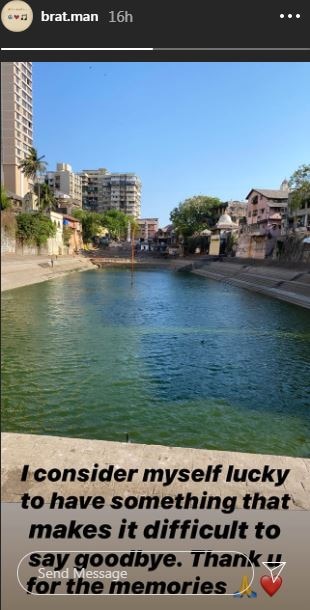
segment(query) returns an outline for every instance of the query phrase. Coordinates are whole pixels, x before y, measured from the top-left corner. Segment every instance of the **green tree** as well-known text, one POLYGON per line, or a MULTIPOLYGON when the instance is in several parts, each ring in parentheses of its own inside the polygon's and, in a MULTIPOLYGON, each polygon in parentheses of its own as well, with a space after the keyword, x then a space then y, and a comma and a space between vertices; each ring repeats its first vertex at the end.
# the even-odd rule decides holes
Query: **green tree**
POLYGON ((21 162, 18 167, 20 168, 26 177, 34 183, 37 181, 37 177, 39 173, 45 171, 47 163, 43 160, 45 156, 39 157, 37 151, 34 147, 31 147, 28 154, 21 162))
POLYGON ((5 210, 11 207, 11 202, 3 186, 1 184, 1 210, 5 210))
POLYGON ((56 199, 52 190, 48 184, 44 182, 45 183, 36 183, 34 186, 34 191, 38 198, 38 206, 40 211, 50 211, 56 209, 56 199))
POLYGON ((128 215, 127 218, 127 229, 128 227, 128 223, 130 224, 131 236, 133 238, 137 237, 137 236, 139 232, 140 226, 136 218, 130 215, 128 215))
POLYGON ((178 207, 174 208, 170 214, 170 219, 178 235, 182 235, 185 238, 189 237, 202 230, 212 228, 218 220, 219 214, 219 208, 221 205, 221 201, 217 198, 203 195, 199 195, 187 199, 180 203, 178 207))
POLYGON ((95 235, 99 233, 102 228, 106 228, 108 231, 111 238, 117 240, 124 239, 127 235, 128 227, 128 223, 130 223, 131 229, 137 235, 138 227, 138 223, 134 217, 126 215, 123 211, 117 210, 109 210, 103 213, 99 213, 81 209, 79 209, 72 212, 74 217, 82 222, 83 239, 85 243, 89 243, 95 235))
MULTIPOLYGON (((46 170, 47 163, 43 160, 45 156, 39 157, 37 151, 34 147, 31 147, 28 154, 21 162, 18 166, 27 178, 32 181, 33 187, 32 186, 33 193, 35 189, 34 185, 38 182, 38 175, 46 170)), ((41 197, 41 186, 39 183, 37 192, 38 198, 38 207, 40 211, 41 205, 40 201, 41 197)))
POLYGON ((289 209, 291 213, 294 217, 294 224, 296 224, 297 218, 296 212, 305 204, 310 203, 310 164, 304 164, 299 167, 292 175, 289 181, 289 185, 291 189, 289 197, 289 209))
POLYGON ((31 245, 33 244, 40 248, 40 247, 46 243, 49 237, 53 237, 56 233, 56 228, 53 222, 46 216, 39 212, 35 213, 29 213, 25 212, 20 214, 16 217, 17 225, 16 237, 21 241, 22 245, 27 244, 31 245))
POLYGON ((18 215, 16 219, 17 221, 17 228, 16 237, 24 244, 33 244, 34 242, 33 216, 35 216, 31 214, 26 212, 18 215))
POLYGON ((35 237, 34 237, 36 245, 39 247, 43 245, 47 242, 48 238, 55 236, 56 232, 56 227, 50 218, 39 213, 35 215, 35 237))
POLYGON ((63 229, 63 241, 64 245, 68 247, 70 244, 70 240, 73 233, 73 229, 70 227, 64 226, 63 229))
POLYGON ((126 237, 128 229, 128 223, 132 224, 134 220, 133 218, 126 215, 123 211, 119 210, 111 209, 102 214, 102 218, 101 223, 103 227, 107 228, 112 239, 119 240, 126 237))
POLYGON ((82 226, 83 240, 85 244, 89 243, 97 233, 98 233, 102 226, 102 215, 97 213, 81 209, 73 210, 73 216, 81 222, 82 226))

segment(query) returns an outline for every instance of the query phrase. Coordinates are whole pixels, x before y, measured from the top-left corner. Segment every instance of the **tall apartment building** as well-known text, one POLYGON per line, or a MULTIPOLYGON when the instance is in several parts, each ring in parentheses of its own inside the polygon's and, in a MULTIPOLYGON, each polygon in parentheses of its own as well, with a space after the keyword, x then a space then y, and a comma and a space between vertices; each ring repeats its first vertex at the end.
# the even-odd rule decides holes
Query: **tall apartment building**
POLYGON ((64 163, 57 163, 56 171, 48 172, 45 180, 53 191, 56 197, 60 197, 64 195, 70 198, 70 203, 76 206, 82 207, 82 179, 80 175, 73 172, 71 165, 64 163))
POLYGON ((80 175, 82 179, 83 189, 83 208, 100 212, 112 209, 120 210, 129 215, 139 218, 141 213, 141 180, 133 173, 111 173, 102 167, 97 170, 83 170, 80 175))
POLYGON ((140 219, 141 211, 141 180, 133 173, 129 173, 125 174, 121 173, 113 173, 104 178, 106 193, 107 198, 110 200, 110 205, 111 209, 117 209, 123 211, 127 214, 140 219))
POLYGON ((84 170, 80 174, 82 181, 82 194, 83 208, 92 211, 102 211, 106 202, 104 194, 104 179, 108 171, 104 168, 100 168, 95 170, 84 170))
POLYGON ((3 62, 1 66, 1 154, 2 162, 1 181, 8 192, 24 197, 31 187, 28 180, 17 166, 28 154, 30 149, 33 145, 33 115, 32 92, 32 62, 3 62))

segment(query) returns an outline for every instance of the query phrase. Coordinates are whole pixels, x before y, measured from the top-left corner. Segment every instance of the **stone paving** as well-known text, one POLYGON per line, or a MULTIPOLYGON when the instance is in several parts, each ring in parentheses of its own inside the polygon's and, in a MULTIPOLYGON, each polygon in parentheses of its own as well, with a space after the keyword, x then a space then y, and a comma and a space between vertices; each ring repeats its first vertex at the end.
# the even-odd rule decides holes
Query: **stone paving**
POLYGON ((87 259, 81 256, 61 256, 51 264, 51 257, 46 255, 44 256, 27 256, 7 255, 1 258, 1 291, 9 290, 46 281, 73 271, 80 271, 84 270, 95 269, 94 265, 87 259))
POLYGON ((58 493, 64 495, 104 495, 107 500, 117 493, 124 497, 131 495, 157 494, 161 497, 189 491, 198 495, 207 490, 209 494, 237 496, 237 508, 241 508, 241 501, 244 494, 258 492, 268 497, 272 496, 282 497, 285 493, 291 495, 290 509, 310 510, 310 459, 198 449, 112 442, 108 441, 9 433, 2 433, 2 502, 19 502, 22 494, 27 491, 31 496, 38 493, 47 499, 56 488, 58 493), (182 482, 175 480, 171 485, 165 486, 158 482, 143 482, 141 474, 145 468, 177 469, 184 468, 191 470, 199 468, 207 472, 208 466, 218 464, 223 466, 222 472, 226 473, 230 464, 240 469, 257 469, 261 472, 266 465, 273 469, 291 470, 282 486, 277 486, 269 482, 224 482, 221 474, 217 482, 182 482), (82 482, 56 482, 45 481, 38 483, 32 480, 21 482, 21 471, 24 464, 29 464, 31 472, 40 467, 45 469, 84 468, 92 469, 95 463, 102 469, 110 465, 120 468, 140 470, 131 482, 82 482))

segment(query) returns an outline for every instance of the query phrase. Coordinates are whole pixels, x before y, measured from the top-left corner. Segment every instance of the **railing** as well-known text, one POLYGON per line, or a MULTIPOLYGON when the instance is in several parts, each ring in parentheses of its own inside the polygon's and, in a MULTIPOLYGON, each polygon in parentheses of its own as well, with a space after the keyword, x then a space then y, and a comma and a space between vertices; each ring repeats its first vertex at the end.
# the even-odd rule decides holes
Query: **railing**
POLYGON ((258 224, 252 224, 250 225, 244 225, 240 230, 240 234, 243 235, 252 235, 261 236, 268 235, 271 231, 272 235, 272 236, 276 237, 278 235, 283 235, 287 233, 287 228, 283 226, 282 226, 276 230, 272 229, 272 227, 262 227, 258 224))
POLYGON ((258 224, 252 224, 250 225, 245 225, 241 227, 240 233, 245 235, 249 235, 253 234, 258 235, 265 235, 268 233, 268 229, 260 227, 258 224))

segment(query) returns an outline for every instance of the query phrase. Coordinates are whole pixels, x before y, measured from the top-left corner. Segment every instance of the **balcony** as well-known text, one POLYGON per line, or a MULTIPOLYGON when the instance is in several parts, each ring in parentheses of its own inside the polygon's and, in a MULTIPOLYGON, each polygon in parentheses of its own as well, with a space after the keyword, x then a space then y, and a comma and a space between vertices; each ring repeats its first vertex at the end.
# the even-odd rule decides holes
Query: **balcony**
POLYGON ((258 222, 250 224, 244 225, 240 225, 240 233, 244 235, 266 235, 267 231, 266 227, 262 227, 261 223, 262 221, 260 223, 258 222))

